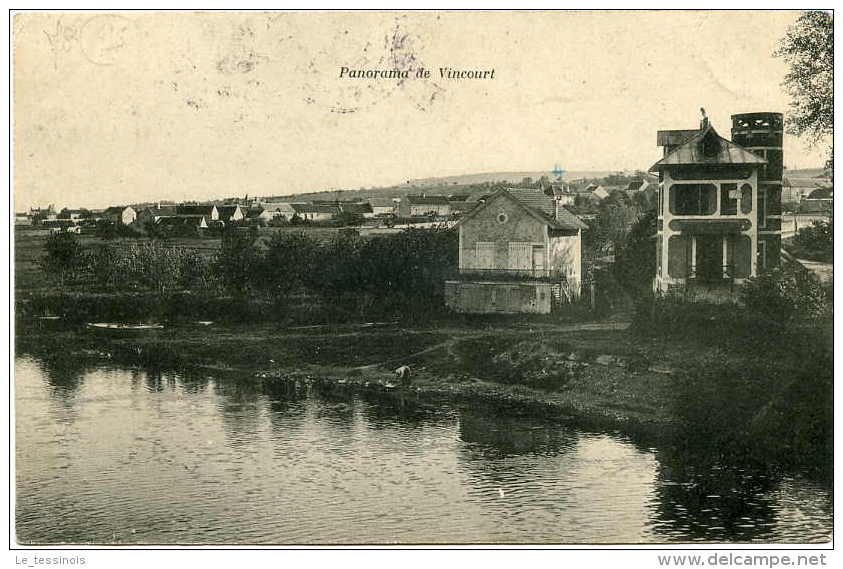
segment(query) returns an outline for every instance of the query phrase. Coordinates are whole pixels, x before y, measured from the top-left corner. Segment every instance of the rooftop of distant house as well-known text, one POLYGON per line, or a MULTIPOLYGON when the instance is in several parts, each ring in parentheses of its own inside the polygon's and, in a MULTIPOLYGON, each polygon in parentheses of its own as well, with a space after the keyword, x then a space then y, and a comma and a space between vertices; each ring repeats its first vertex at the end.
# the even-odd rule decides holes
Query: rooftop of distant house
POLYGON ((409 205, 448 205, 449 203, 447 196, 435 195, 407 195, 405 199, 409 205))

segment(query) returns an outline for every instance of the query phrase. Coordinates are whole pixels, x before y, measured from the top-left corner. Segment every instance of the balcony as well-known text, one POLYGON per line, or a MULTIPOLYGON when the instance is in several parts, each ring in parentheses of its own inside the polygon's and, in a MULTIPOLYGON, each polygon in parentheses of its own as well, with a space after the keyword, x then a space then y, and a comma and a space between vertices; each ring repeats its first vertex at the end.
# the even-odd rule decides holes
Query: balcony
POLYGON ((457 270, 449 277, 454 280, 515 281, 531 281, 552 282, 557 283, 567 281, 569 273, 564 270, 558 269, 482 269, 465 268, 457 270))

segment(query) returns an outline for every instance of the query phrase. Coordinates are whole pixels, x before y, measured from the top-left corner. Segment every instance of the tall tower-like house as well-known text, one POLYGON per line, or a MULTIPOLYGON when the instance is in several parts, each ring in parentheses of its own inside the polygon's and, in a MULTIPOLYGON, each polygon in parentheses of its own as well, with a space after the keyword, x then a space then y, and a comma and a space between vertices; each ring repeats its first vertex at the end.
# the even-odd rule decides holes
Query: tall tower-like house
POLYGON ((732 141, 766 160, 767 164, 760 167, 758 177, 758 205, 756 218, 758 226, 758 247, 757 251, 759 272, 779 265, 781 249, 781 205, 783 174, 783 117, 782 113, 761 112, 732 115, 732 141))
POLYGON ((665 292, 675 287, 682 289, 691 286, 714 293, 728 290, 778 261, 780 238, 778 231, 781 184, 781 115, 772 112, 733 116, 733 134, 753 146, 747 147, 721 137, 709 122, 704 112, 699 129, 658 131, 657 142, 663 149, 663 158, 649 169, 659 174, 657 262, 654 290, 665 292))

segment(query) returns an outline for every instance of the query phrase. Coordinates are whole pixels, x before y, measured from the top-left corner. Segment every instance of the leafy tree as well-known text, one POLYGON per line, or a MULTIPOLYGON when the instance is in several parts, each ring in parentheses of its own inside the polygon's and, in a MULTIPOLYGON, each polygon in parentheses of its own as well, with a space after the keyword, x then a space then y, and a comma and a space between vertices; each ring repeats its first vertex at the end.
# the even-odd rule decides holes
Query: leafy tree
POLYGON ((639 209, 633 205, 632 200, 625 192, 616 190, 599 204, 596 222, 591 224, 592 228, 587 239, 588 254, 598 256, 612 253, 623 247, 632 225, 640 215, 639 209))
POLYGON ((250 231, 245 231, 230 227, 226 227, 222 234, 221 248, 215 259, 214 268, 222 283, 229 290, 237 294, 244 294, 261 285, 262 277, 263 259, 261 254, 254 246, 254 234, 250 231))
POLYGON ((623 246, 616 250, 614 273, 617 281, 624 283, 629 291, 639 296, 644 296, 648 293, 656 271, 656 246, 657 214, 654 209, 646 213, 634 223, 623 246))
POLYGON ((322 256, 320 244, 314 239, 301 232, 293 232, 283 231, 274 233, 269 243, 264 256, 263 285, 272 295, 284 297, 295 291, 312 287, 316 279, 315 271, 319 264, 319 260, 322 256))
POLYGON ((75 234, 64 232, 57 232, 49 236, 45 243, 45 256, 40 260, 40 264, 44 271, 52 278, 63 284, 78 277, 84 269, 85 257, 82 247, 75 234))
MULTIPOLYGON (((787 126, 790 133, 799 136, 806 136, 811 143, 815 144, 825 140, 833 134, 834 105, 833 94, 833 15, 827 12, 811 11, 802 14, 794 25, 790 27, 774 55, 784 58, 790 67, 783 84, 792 98, 791 112, 787 118, 787 126)), ((832 156, 827 164, 828 169, 833 167, 832 156)))

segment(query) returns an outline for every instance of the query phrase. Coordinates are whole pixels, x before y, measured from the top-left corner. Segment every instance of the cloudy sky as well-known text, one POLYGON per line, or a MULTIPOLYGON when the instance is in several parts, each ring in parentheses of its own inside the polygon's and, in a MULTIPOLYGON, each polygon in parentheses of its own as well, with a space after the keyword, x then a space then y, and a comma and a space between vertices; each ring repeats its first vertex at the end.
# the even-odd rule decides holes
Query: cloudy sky
MULTIPOLYGON (((121 15, 69 14, 21 14, 14 20, 14 153, 15 209, 44 205, 93 207, 160 199, 205 199, 236 195, 275 195, 318 190, 389 185, 420 177, 511 170, 611 170, 647 168, 659 157, 655 130, 696 127, 703 106, 722 135, 729 137, 731 113, 787 110, 788 97, 780 85, 787 66, 770 55, 797 14, 793 12, 521 13, 329 13, 159 14, 134 12, 121 15), (341 68, 431 70, 430 79, 340 79, 341 68), (495 70, 494 81, 440 79, 438 69, 495 70)), ((810 150, 802 140, 785 137, 785 162, 790 168, 822 165, 823 149, 810 150)))

